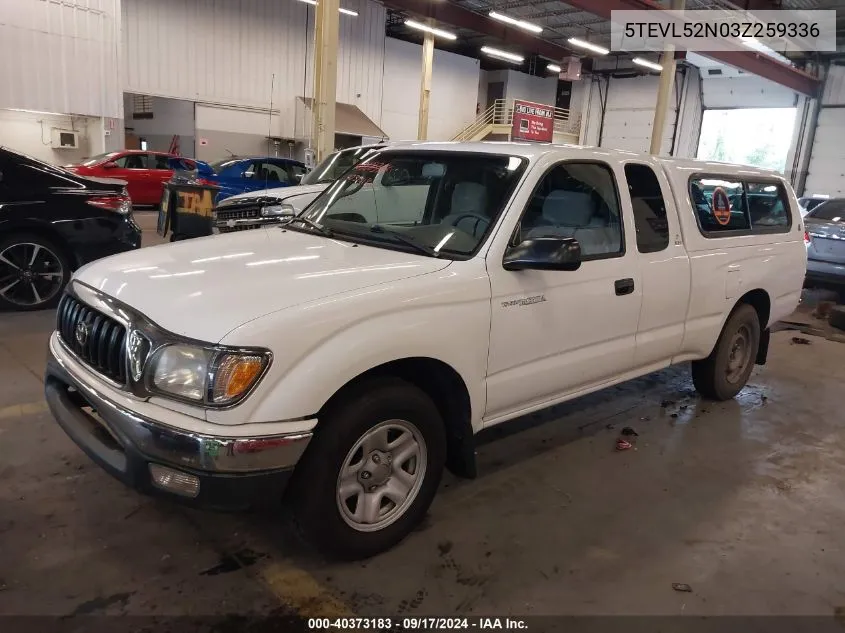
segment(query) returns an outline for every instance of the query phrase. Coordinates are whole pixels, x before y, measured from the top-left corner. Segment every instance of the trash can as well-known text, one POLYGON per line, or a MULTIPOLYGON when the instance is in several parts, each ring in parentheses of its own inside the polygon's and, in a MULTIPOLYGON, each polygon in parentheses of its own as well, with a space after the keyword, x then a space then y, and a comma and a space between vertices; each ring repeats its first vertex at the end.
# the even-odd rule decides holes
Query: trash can
POLYGON ((170 240, 174 241, 212 235, 212 227, 214 203, 217 194, 220 188, 214 185, 177 182, 172 181, 165 184, 159 211, 157 226, 157 233, 164 238, 170 233, 170 240))

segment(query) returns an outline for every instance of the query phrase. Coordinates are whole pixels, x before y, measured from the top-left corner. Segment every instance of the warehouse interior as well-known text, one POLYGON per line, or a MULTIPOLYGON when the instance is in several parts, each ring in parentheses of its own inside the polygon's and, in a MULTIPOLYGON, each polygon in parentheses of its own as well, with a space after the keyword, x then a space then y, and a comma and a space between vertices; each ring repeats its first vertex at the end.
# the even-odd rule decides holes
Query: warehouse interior
MULTIPOLYGON (((840 282, 806 285, 795 313, 771 327, 767 363, 755 366, 745 389, 723 403, 698 396, 686 365, 668 367, 484 430, 475 449, 476 479, 445 474, 430 510, 408 537, 386 552, 359 562, 338 562, 315 550, 283 509, 218 514, 139 494, 104 473, 57 425, 45 399, 45 351, 57 324, 56 305, 20 312, 0 302, 0 573, 0 629, 26 631, 33 617, 109 616, 108 625, 185 625, 199 631, 244 630, 255 619, 289 631, 323 628, 315 618, 392 618, 392 626, 415 617, 526 616, 531 630, 569 630, 565 616, 649 616, 594 621, 600 627, 679 625, 689 616, 743 616, 742 625, 765 624, 761 616, 802 616, 788 621, 825 630, 845 614, 845 499, 845 434, 839 394, 845 375, 845 331, 834 320, 845 302, 845 258, 840 282), (621 430, 633 428, 632 450, 615 451, 621 430)), ((267 164, 297 165, 287 185, 309 184, 305 173, 339 150, 361 146, 442 143, 444 150, 467 143, 530 143, 512 135, 515 101, 550 109, 550 143, 560 148, 587 147, 598 156, 661 156, 693 172, 684 159, 768 170, 789 185, 792 206, 845 198, 845 0, 319 0, 239 0, 5 0, 0 6, 0 147, 57 167, 82 166, 102 155, 119 171, 91 176, 123 179, 131 163, 114 164, 122 152, 165 156, 188 162, 155 164, 163 180, 204 163, 218 170, 238 161, 266 161, 240 170, 247 181, 264 168, 264 185, 237 191, 264 195, 267 164), (611 11, 835 11, 836 51, 816 52, 753 47, 734 51, 612 50, 611 11)), ((173 245, 162 226, 169 188, 142 201, 129 193, 141 241, 129 271, 152 270, 173 245)), ((209 251, 193 261, 252 256, 243 234, 202 237, 209 251), (240 254, 217 256, 213 243, 231 238, 245 245, 240 254)), ((425 318, 383 336, 436 337, 425 318)), ((287 254, 257 263, 273 296, 273 275, 287 254)), ((367 353, 349 346, 334 362, 351 366, 367 353)), ((0 215, 0 267, 12 234, 0 215)), ((70 216, 62 220, 79 233, 101 229, 70 216)), ((207 292, 210 280, 197 273, 189 297, 207 292)), ((350 272, 302 272, 299 282, 350 272)), ((287 341, 332 319, 316 317, 287 341)), ((211 311, 188 315, 198 324, 215 320, 211 311)), ((0 168, 0 194, 14 185, 0 168)), ((15 230, 29 244, 36 228, 15 230)), ((0 213, 21 203, 0 198, 0 213)), ((241 288, 231 285, 231 304, 239 303, 241 288)), ((547 301, 539 291, 524 301, 547 301)), ((391 266, 375 264, 373 278, 391 266)), ((308 382, 323 380, 315 368, 308 382)))

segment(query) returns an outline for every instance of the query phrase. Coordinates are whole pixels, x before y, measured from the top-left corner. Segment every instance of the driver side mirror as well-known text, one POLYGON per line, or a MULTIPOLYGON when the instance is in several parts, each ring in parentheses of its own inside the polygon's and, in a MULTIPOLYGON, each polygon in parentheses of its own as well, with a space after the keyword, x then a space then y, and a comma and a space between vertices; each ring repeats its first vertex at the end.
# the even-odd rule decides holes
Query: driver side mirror
POLYGON ((503 269, 514 271, 531 269, 542 270, 575 271, 581 266, 581 249, 577 240, 569 237, 555 237, 551 236, 533 238, 522 241, 519 245, 511 247, 506 251, 503 262, 503 269))
POLYGON ((115 169, 119 167, 116 162, 111 161, 105 162, 102 166, 103 169, 115 169))

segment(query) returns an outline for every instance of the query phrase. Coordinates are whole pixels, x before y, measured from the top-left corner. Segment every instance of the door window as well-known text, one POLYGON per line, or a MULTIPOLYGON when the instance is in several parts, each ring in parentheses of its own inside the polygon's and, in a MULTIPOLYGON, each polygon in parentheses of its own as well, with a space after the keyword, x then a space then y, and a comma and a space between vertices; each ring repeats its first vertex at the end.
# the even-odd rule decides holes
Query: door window
POLYGON ((255 176, 257 180, 269 183, 288 184, 289 180, 288 174, 284 166, 273 162, 266 161, 262 161, 259 166, 258 171, 255 176))
POLYGON ((659 182, 652 168, 643 164, 630 163, 625 165, 625 174, 634 213, 638 252, 643 253, 651 253, 661 251, 668 247, 669 241, 669 231, 666 208, 659 182))
POLYGON ((613 173, 605 163, 565 162, 553 167, 539 184, 522 218, 517 241, 543 236, 572 237, 579 241, 583 260, 620 256, 624 254, 622 225, 616 185, 613 173))
POLYGON ((159 154, 153 155, 154 163, 154 169, 163 170, 169 170, 170 168, 168 161, 170 156, 159 154))
POLYGON ((286 166, 286 170, 288 175, 288 180, 289 184, 293 185, 297 185, 301 183, 301 178, 306 174, 306 170, 304 166, 294 163, 290 163, 286 166))
POLYGON ((784 186, 779 182, 756 180, 739 181, 719 176, 702 175, 691 178, 689 182, 689 194, 702 233, 705 237, 714 238, 738 234, 782 232, 787 232, 791 225, 791 217, 784 186))
POLYGON ((144 154, 128 154, 115 159, 113 162, 117 164, 119 168, 132 169, 147 169, 149 164, 148 155, 144 154))

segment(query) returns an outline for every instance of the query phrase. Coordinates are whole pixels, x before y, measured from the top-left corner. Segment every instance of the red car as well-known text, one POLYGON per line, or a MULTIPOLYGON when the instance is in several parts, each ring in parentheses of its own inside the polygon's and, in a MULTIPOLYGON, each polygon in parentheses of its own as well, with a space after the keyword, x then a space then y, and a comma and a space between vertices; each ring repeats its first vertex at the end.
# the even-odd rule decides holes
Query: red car
POLYGON ((139 150, 126 150, 117 152, 106 153, 91 157, 78 164, 69 165, 65 168, 80 175, 111 178, 126 181, 128 193, 134 205, 158 205, 161 200, 164 183, 171 179, 173 171, 168 164, 168 159, 179 159, 187 170, 195 169, 195 162, 172 154, 139 150))

